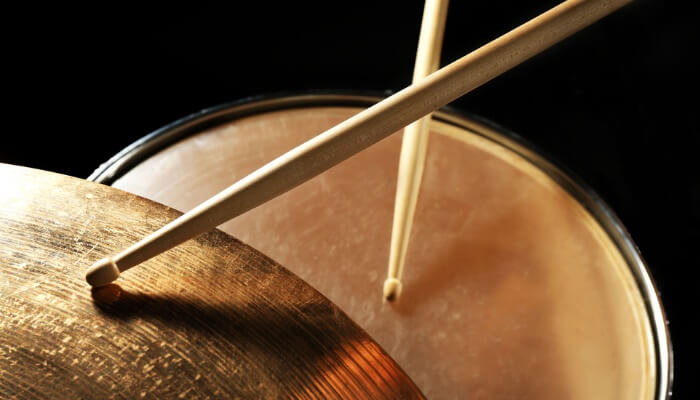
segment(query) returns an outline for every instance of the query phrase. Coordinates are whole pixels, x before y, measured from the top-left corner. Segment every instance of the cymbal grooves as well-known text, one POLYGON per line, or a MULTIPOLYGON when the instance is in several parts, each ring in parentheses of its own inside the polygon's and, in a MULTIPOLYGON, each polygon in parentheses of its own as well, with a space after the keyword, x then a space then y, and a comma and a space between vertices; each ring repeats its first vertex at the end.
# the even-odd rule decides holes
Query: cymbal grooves
POLYGON ((147 267, 125 272, 118 284, 90 291, 83 278, 86 266, 176 217, 180 213, 158 204, 109 187, 51 173, 0 165, 0 196, 6 204, 0 211, 0 398, 203 398, 421 398, 422 394, 386 353, 339 309, 305 283, 261 253, 215 230, 149 261, 147 267))

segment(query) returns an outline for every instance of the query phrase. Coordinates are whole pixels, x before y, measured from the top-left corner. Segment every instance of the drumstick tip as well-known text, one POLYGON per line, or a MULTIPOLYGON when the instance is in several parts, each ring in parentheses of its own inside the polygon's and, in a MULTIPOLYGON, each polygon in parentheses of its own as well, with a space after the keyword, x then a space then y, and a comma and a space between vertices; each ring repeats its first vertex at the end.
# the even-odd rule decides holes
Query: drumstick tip
POLYGON ((401 282, 396 278, 387 278, 384 283, 383 293, 384 295, 384 299, 390 302, 392 302, 399 297, 402 287, 401 282))
POLYGON ((86 274, 86 280, 91 286, 96 287, 104 286, 112 282, 118 278, 120 274, 120 272, 117 266, 109 256, 108 258, 104 258, 94 263, 88 270, 86 274))

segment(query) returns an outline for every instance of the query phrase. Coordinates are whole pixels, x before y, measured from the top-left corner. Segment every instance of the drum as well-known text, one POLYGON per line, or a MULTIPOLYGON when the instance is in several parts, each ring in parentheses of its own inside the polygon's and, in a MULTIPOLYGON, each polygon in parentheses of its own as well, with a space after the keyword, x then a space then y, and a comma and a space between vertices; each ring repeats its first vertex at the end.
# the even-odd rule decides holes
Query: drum
POLYGON ((414 384, 372 339, 334 305, 307 284, 259 252, 215 229, 147 262, 115 284, 91 291, 84 274, 92 262, 127 246, 180 214, 176 211, 137 196, 80 179, 40 171, 0 164, 0 244, 0 399, 94 399, 129 398, 245 399, 424 398, 414 384))
MULTIPOLYGON (((672 368, 671 349, 662 308, 642 258, 618 218, 594 193, 517 136, 472 117, 442 111, 434 114, 424 177, 407 257, 402 296, 397 303, 384 302, 381 293, 388 258, 400 141, 398 133, 285 194, 221 226, 226 231, 281 263, 337 304, 395 359, 429 399, 473 398, 606 399, 664 399, 668 394, 672 368)), ((303 95, 242 102, 209 109, 169 125, 125 149, 99 168, 90 178, 185 211, 287 150, 351 116, 378 99, 343 95, 303 95)))

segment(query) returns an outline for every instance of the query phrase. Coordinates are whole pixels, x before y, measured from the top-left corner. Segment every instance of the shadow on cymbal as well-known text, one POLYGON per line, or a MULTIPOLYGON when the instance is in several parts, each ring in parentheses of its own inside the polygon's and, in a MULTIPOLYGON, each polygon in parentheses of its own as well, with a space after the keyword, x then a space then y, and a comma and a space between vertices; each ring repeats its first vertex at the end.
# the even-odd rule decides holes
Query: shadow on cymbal
MULTIPOLYGON (((416 398, 418 389, 376 343, 334 306, 320 295, 316 297, 320 301, 303 304, 256 301, 246 303, 237 301, 208 303, 203 299, 175 293, 171 295, 158 295, 130 292, 114 283, 91 291, 98 312, 135 335, 153 336, 149 342, 162 344, 179 349, 188 348, 188 357, 193 360, 215 360, 217 365, 228 365, 235 370, 241 364, 261 370, 251 372, 257 380, 272 379, 283 384, 287 393, 282 397, 295 397, 313 390, 317 397, 416 398)), ((250 372, 238 371, 244 375, 250 372)))
POLYGON ((111 284, 98 288, 93 288, 92 295, 95 305, 103 315, 127 323, 136 320, 143 320, 163 327, 182 329, 186 331, 225 335, 232 341, 241 342, 277 344, 286 349, 295 348, 304 349, 309 348, 331 350, 342 341, 352 341, 361 338, 363 332, 351 323, 335 317, 337 313, 330 303, 284 304, 257 302, 208 302, 204 299, 192 296, 173 294, 168 295, 150 294, 129 291, 116 284, 111 284))

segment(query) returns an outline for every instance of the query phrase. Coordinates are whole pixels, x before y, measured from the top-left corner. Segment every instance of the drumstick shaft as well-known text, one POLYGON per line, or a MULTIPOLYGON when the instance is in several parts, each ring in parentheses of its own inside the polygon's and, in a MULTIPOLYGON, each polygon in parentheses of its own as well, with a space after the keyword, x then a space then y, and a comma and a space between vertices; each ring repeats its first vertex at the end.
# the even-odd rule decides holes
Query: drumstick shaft
POLYGON ((111 258, 101 260, 90 268, 86 277, 92 286, 105 285, 118 277, 119 273, 221 224, 289 190, 375 143, 412 122, 434 111, 603 17, 632 0, 570 0, 559 5, 399 92, 350 118, 282 155, 160 229, 111 258))
MULTIPOLYGON (((399 164, 390 249, 387 277, 383 286, 383 295, 386 300, 394 300, 401 292, 401 282, 409 240, 422 178, 428 143, 428 132, 431 116, 428 115, 411 124, 404 129, 399 164)), ((449 0, 426 0, 414 70, 413 82, 416 83, 438 69, 449 0)))

